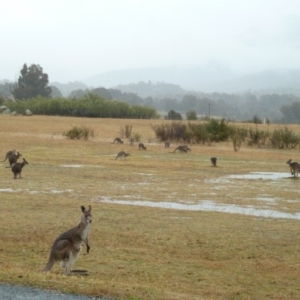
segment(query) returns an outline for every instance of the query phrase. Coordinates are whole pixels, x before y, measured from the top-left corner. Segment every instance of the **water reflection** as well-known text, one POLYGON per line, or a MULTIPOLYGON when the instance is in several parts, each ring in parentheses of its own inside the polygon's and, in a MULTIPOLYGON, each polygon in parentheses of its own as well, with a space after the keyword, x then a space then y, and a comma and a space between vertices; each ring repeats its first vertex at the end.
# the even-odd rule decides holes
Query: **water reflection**
POLYGON ((276 180, 289 177, 287 172, 251 172, 248 174, 244 174, 230 175, 225 178, 236 179, 261 179, 276 180))
POLYGON ((274 210, 263 209, 259 209, 252 206, 244 206, 246 207, 236 205, 218 204, 212 201, 202 201, 198 204, 188 204, 169 202, 163 202, 141 201, 135 201, 115 200, 105 199, 100 201, 104 203, 109 203, 123 205, 131 205, 152 207, 170 209, 184 210, 197 211, 211 211, 228 213, 241 214, 260 217, 277 218, 296 219, 300 219, 300 213, 287 213, 274 210))

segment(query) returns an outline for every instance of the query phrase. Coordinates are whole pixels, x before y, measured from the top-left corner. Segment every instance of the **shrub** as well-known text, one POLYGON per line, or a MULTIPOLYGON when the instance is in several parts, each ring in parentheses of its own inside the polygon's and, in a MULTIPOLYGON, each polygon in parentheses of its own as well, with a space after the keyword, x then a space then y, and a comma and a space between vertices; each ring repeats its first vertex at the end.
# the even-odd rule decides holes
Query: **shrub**
POLYGON ((270 136, 271 144, 273 147, 280 148, 294 148, 299 144, 300 140, 299 136, 296 134, 292 132, 292 130, 286 127, 283 129, 275 129, 271 135, 270 136))
POLYGON ((247 135, 248 132, 246 128, 236 127, 231 127, 230 130, 230 139, 232 140, 233 144, 234 151, 238 151, 239 150, 241 146, 243 141, 246 139, 247 135))
POLYGON ((231 131, 230 127, 226 121, 227 120, 223 119, 220 121, 214 119, 210 119, 208 123, 206 123, 206 129, 208 133, 209 133, 211 137, 211 141, 219 142, 220 141, 224 141, 228 139, 231 131))
POLYGON ((62 133, 64 134, 61 134, 69 139, 82 139, 87 140, 93 137, 94 137, 94 130, 84 125, 80 125, 82 126, 73 126, 72 129, 62 133))
POLYGON ((165 119, 174 120, 182 120, 182 118, 181 114, 174 111, 175 110, 171 110, 169 111, 167 116, 165 116, 165 119))
POLYGON ((186 125, 179 122, 172 122, 172 124, 166 124, 156 125, 152 126, 157 138, 158 138, 162 141, 170 140, 182 140, 187 141, 190 139, 188 134, 187 131, 187 127, 186 125))
POLYGON ((140 142, 141 138, 142 135, 139 133, 137 132, 133 134, 133 137, 136 142, 140 142))
POLYGON ((250 128, 248 132, 248 137, 249 139, 248 144, 251 146, 255 145, 259 146, 261 145, 265 145, 267 139, 269 138, 270 134, 268 131, 259 130, 257 127, 254 129, 250 128))
POLYGON ((186 112, 186 119, 189 120, 197 120, 197 115, 196 111, 193 110, 191 111, 186 112))

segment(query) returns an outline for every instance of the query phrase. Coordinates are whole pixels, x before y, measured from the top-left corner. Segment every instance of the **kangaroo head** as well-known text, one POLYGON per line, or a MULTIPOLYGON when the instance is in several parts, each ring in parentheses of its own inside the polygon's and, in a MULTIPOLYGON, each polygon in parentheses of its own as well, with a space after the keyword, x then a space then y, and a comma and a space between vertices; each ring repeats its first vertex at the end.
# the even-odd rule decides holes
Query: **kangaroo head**
POLYGON ((287 164, 291 164, 292 160, 293 159, 289 159, 286 163, 287 164))
POLYGON ((29 164, 24 157, 23 160, 24 165, 27 164, 29 164))
POLYGON ((92 222, 91 207, 89 204, 88 208, 89 207, 88 211, 84 206, 81 206, 82 214, 83 212, 82 217, 82 222, 86 224, 90 223, 92 222))

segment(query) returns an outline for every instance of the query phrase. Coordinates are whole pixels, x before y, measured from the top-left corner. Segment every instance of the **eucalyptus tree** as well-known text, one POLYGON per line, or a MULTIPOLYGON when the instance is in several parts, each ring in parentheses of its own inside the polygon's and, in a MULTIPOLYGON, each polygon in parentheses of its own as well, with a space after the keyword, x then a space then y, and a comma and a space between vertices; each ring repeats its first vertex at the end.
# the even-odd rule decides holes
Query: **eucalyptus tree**
POLYGON ((13 85, 12 89, 12 93, 16 99, 23 100, 29 99, 38 96, 47 97, 51 97, 52 90, 50 86, 48 86, 49 81, 48 78, 48 74, 44 73, 42 67, 39 65, 33 64, 28 67, 27 64, 24 64, 20 72, 20 75, 17 82, 13 85))

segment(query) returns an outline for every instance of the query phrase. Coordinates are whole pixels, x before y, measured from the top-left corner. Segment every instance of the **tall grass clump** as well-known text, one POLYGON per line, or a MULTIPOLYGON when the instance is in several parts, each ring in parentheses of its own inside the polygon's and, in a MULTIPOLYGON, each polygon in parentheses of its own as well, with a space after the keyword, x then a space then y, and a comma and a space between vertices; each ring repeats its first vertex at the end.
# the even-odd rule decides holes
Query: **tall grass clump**
POLYGON ((80 125, 82 126, 74 126, 69 130, 61 134, 69 139, 78 139, 89 140, 89 139, 94 137, 94 129, 84 125, 80 125))
POLYGON ((132 133, 132 130, 133 126, 128 124, 125 124, 124 127, 120 127, 120 135, 123 137, 130 138, 132 133))

